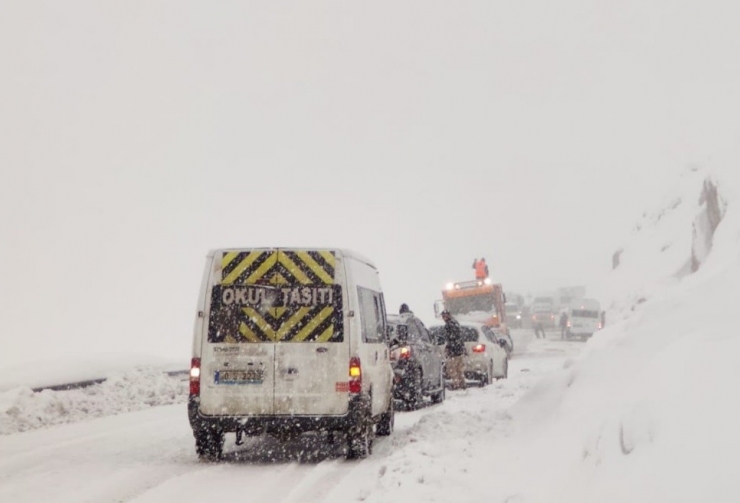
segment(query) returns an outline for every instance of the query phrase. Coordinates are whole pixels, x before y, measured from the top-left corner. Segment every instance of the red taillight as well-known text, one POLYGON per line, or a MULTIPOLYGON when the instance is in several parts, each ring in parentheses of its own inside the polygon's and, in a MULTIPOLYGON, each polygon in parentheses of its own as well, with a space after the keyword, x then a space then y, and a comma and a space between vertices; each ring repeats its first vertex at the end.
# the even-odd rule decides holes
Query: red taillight
POLYGON ((201 358, 192 358, 191 362, 190 377, 190 388, 189 392, 191 396, 199 396, 200 392, 200 385, 201 363, 201 358))
POLYGON ((350 359, 349 372, 349 393, 361 393, 362 387, 362 373, 360 359, 357 357, 353 357, 350 359))
POLYGON ((485 345, 483 344, 478 344, 472 348, 472 351, 475 353, 481 353, 485 352, 485 345))
POLYGON ((392 361, 403 360, 407 360, 411 358, 411 348, 407 346, 403 346, 405 347, 398 348, 394 350, 390 353, 390 360, 392 361))

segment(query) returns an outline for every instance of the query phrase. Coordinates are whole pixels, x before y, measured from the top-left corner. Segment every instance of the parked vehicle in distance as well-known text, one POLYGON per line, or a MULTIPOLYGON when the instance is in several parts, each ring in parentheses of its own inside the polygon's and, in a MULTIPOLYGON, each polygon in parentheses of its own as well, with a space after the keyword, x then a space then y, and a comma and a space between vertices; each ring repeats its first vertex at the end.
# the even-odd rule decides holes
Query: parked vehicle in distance
MULTIPOLYGON (((482 387, 490 384, 494 378, 508 378, 508 354, 504 347, 505 341, 498 339, 491 328, 481 323, 460 321, 463 338, 465 342, 466 352, 464 359, 464 371, 466 379, 478 381, 482 387)), ((429 330, 434 340, 442 340, 446 338, 444 325, 434 325, 429 330)))
POLYGON ((518 304, 512 303, 506 303, 505 307, 507 322, 508 326, 512 328, 522 328, 523 324, 523 315, 522 310, 518 304))
POLYGON ((353 252, 336 249, 261 248, 257 249, 220 249, 208 253, 197 309, 190 376, 189 417, 199 457, 209 459, 221 458, 225 434, 233 431, 239 444, 243 435, 252 436, 267 434, 281 440, 291 439, 309 431, 326 432, 329 442, 344 441, 348 458, 363 458, 370 454, 374 435, 390 435, 394 425, 392 390, 393 376, 388 349, 384 300, 377 269, 370 261, 353 252))
POLYGON ((531 309, 533 326, 539 325, 544 329, 553 329, 557 327, 556 311, 553 303, 544 301, 544 299, 537 298, 531 309))
POLYGON ((408 313, 399 315, 388 315, 389 336, 391 341, 391 362, 394 372, 394 398, 403 402, 405 407, 412 410, 421 407, 425 397, 429 397, 433 403, 441 403, 445 398, 444 361, 445 363, 444 341, 437 340, 433 341, 423 322, 412 314, 408 313))
POLYGON ((594 299, 580 299, 571 302, 567 310, 568 319, 566 333, 567 337, 579 337, 585 340, 593 335, 594 333, 602 328, 601 317, 601 307, 599 302, 594 299))

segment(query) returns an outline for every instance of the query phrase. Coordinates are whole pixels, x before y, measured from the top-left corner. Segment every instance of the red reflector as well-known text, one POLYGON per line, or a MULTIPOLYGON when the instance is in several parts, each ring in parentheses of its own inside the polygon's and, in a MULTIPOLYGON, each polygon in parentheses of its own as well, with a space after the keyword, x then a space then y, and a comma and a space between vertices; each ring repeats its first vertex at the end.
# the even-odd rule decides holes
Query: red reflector
POLYGON ((411 348, 409 347, 402 347, 399 354, 399 358, 403 360, 406 360, 411 358, 411 348))
POLYGON ((200 381, 191 380, 190 383, 189 390, 189 394, 192 396, 199 396, 200 392, 200 381))
POLYGON ((349 382, 349 393, 361 393, 362 387, 362 373, 360 359, 357 357, 353 357, 350 359, 349 374, 350 379, 349 382))
POLYGON ((189 393, 192 396, 199 396, 200 392, 200 382, 201 358, 192 358, 191 363, 189 393))
POLYGON ((485 351, 485 345, 483 344, 478 344, 472 348, 472 351, 476 353, 481 353, 485 351))
POLYGON ((362 382, 359 380, 351 380, 353 381, 349 381, 349 391, 350 393, 357 394, 361 393, 362 389, 362 382))

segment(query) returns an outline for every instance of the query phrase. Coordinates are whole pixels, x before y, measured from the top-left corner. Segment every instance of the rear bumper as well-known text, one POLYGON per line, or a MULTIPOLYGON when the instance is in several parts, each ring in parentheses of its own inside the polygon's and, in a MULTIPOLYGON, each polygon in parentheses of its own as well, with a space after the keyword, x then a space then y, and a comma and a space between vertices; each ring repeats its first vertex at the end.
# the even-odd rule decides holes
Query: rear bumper
POLYGON ((200 413, 198 397, 190 397, 188 403, 188 414, 191 427, 194 432, 213 429, 225 432, 232 432, 241 431, 247 435, 252 436, 267 434, 275 436, 295 436, 307 432, 322 431, 320 432, 339 431, 345 432, 358 427, 367 416, 370 409, 369 397, 362 395, 350 396, 347 414, 339 416, 292 416, 288 415, 274 416, 207 416, 200 413))
POLYGON ((477 378, 481 376, 485 375, 489 372, 489 368, 488 364, 478 363, 470 364, 465 366, 464 370, 464 374, 466 378, 477 378))
POLYGON ((479 376, 487 375, 488 369, 484 367, 480 366, 470 367, 465 368, 464 373, 465 377, 468 378, 481 377, 479 376))
POLYGON ((574 337, 590 337, 596 332, 594 331, 580 331, 582 330, 576 331, 570 330, 568 333, 569 336, 574 337))

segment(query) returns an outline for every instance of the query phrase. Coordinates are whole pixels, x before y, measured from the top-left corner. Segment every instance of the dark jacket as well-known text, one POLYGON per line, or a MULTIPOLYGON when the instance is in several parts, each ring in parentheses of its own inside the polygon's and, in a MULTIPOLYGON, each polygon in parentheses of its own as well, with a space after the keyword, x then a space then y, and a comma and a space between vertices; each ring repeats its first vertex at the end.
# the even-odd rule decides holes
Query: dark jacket
POLYGON ((461 327, 457 321, 451 318, 450 320, 445 322, 446 348, 446 352, 449 357, 463 356, 466 352, 461 327))

